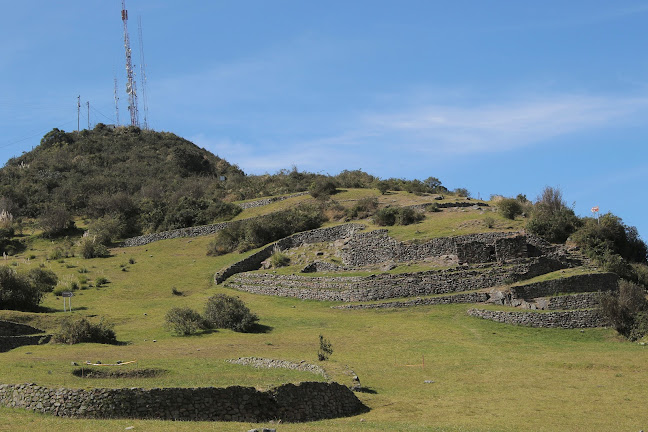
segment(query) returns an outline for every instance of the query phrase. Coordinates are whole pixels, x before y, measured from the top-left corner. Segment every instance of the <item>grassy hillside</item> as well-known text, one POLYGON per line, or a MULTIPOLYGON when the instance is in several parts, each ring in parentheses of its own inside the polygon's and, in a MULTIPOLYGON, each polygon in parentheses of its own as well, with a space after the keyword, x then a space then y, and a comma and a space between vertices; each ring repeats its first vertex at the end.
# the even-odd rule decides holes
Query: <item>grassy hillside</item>
MULTIPOLYGON (((509 326, 466 316, 467 305, 431 306, 394 310, 333 310, 328 303, 252 295, 212 285, 213 272, 241 257, 237 253, 215 258, 204 255, 208 238, 167 240, 137 248, 113 249, 111 258, 85 260, 71 257, 60 261, 44 261, 53 245, 48 241, 35 239, 30 250, 12 260, 20 270, 43 262, 65 280, 103 276, 110 281, 106 286, 76 291, 73 316, 104 317, 114 323, 118 339, 129 344, 120 346, 90 344, 27 346, 1 354, 0 383, 32 382, 52 386, 85 387, 91 386, 130 387, 251 385, 263 388, 284 382, 319 379, 318 375, 280 370, 258 370, 226 363, 225 359, 253 356, 317 363, 318 334, 322 333, 333 342, 334 353, 329 361, 321 363, 335 380, 349 384, 348 368, 355 370, 363 385, 376 392, 357 394, 373 410, 362 416, 297 425, 280 425, 282 431, 422 430, 519 431, 639 430, 648 420, 643 406, 648 394, 648 365, 643 346, 622 341, 609 329, 570 330, 536 329, 509 326), (163 326, 163 316, 172 306, 190 306, 200 310, 208 297, 216 293, 237 294, 259 317, 267 332, 244 334, 223 330, 191 337, 172 336, 163 326), (166 369, 167 373, 157 378, 86 380, 72 376, 72 362, 82 363, 87 360, 107 362, 137 360, 137 367, 166 369), (172 287, 183 292, 183 296, 172 295, 172 287)), ((196 424, 129 420, 93 421, 52 418, 9 409, 0 409, 0 429, 23 430, 113 430, 133 425, 137 429, 239 431, 259 426, 236 423, 196 424)), ((49 293, 43 303, 56 311, 44 315, 0 310, 0 319, 27 321, 51 331, 64 316, 62 300, 49 293)))

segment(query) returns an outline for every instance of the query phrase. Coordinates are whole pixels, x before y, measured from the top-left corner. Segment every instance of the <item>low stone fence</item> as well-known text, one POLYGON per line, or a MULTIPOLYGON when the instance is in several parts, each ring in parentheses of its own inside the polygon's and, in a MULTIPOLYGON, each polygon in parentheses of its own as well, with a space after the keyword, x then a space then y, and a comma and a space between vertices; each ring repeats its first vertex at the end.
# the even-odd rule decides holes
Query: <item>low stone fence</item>
POLYGON ((419 298, 412 300, 392 302, 374 303, 351 305, 343 305, 331 307, 334 309, 372 309, 395 308, 400 308, 417 306, 434 305, 458 303, 479 303, 486 302, 489 297, 488 293, 481 292, 477 293, 463 293, 438 297, 423 298, 419 298))
POLYGON ((293 194, 284 196, 264 198, 258 200, 245 202, 236 204, 243 209, 255 208, 271 204, 272 203, 308 194, 308 192, 300 192, 293 194))
POLYGON ((618 276, 613 273, 592 273, 590 274, 576 275, 558 279, 544 281, 518 286, 514 286, 510 287, 513 298, 517 298, 528 299, 542 297, 555 296, 562 293, 576 293, 606 291, 614 290, 617 288, 618 276))
POLYGON ((324 242, 329 242, 348 237, 357 231, 364 229, 366 225, 350 223, 332 227, 322 228, 301 232, 279 240, 276 242, 268 245, 259 251, 235 263, 216 273, 214 279, 217 284, 221 283, 234 274, 256 270, 261 267, 261 263, 272 255, 275 247, 285 250, 306 244, 324 242))
POLYGON ((139 236, 126 239, 122 244, 122 247, 127 247, 142 246, 157 241, 177 238, 194 237, 210 235, 215 233, 238 221, 230 221, 216 224, 192 227, 184 228, 139 236))
POLYGON ((302 371, 320 375, 328 379, 328 376, 323 368, 316 365, 310 364, 303 361, 299 363, 292 362, 285 360, 264 358, 252 357, 242 357, 242 358, 227 360, 229 363, 254 367, 255 368, 264 368, 273 369, 277 368, 302 371))
POLYGON ((543 312, 525 312, 503 311, 476 309, 468 309, 468 315, 508 324, 521 325, 533 327, 550 328, 580 328, 601 327, 607 325, 605 321, 598 310, 592 309, 588 309, 569 311, 543 312))
POLYGON ((165 420, 264 422, 272 420, 280 420, 286 422, 303 422, 355 415, 368 410, 349 388, 337 383, 304 382, 297 385, 287 384, 265 391, 260 391, 250 387, 204 388, 160 388, 82 389, 50 388, 33 384, 9 385, 0 385, 0 406, 22 408, 41 413, 65 417, 98 419, 106 418, 157 419, 165 420))
POLYGON ((417 204, 405 206, 417 210, 427 210, 428 206, 435 205, 438 209, 445 208, 458 208, 477 207, 475 208, 484 207, 489 207, 489 204, 481 202, 473 202, 468 201, 464 202, 446 202, 444 203, 432 202, 424 204, 417 204))

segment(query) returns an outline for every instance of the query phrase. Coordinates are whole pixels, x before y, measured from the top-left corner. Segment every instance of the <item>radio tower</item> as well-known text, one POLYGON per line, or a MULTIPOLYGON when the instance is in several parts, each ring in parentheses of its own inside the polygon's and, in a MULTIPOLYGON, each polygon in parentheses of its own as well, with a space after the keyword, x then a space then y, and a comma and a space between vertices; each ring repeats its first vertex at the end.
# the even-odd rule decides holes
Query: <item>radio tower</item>
POLYGON ((139 126, 139 120, 137 104, 136 84, 134 77, 133 69, 131 59, 131 51, 127 24, 128 14, 125 5, 125 0, 122 0, 122 9, 121 14, 124 27, 124 43, 126 59, 127 81, 126 90, 128 95, 129 109, 132 126, 139 126))
POLYGON ((147 90, 146 83, 147 79, 145 71, 145 61, 143 44, 142 27, 142 23, 141 16, 139 16, 138 19, 139 53, 140 53, 140 73, 141 95, 142 100, 143 104, 143 113, 144 111, 143 125, 144 129, 149 130, 148 119, 148 111, 147 90))
POLYGON ((116 126, 120 126, 119 115, 119 105, 118 86, 118 82, 116 76, 114 79, 114 94, 115 108, 116 122, 116 126))

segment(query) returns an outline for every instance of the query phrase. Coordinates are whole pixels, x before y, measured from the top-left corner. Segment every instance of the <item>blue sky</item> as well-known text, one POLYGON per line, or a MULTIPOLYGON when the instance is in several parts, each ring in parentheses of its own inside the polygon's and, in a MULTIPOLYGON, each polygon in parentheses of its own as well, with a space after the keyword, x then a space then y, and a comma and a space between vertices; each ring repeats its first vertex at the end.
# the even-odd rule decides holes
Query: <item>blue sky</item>
MULTIPOLYGON (((465 187, 475 196, 527 194, 533 200, 546 185, 557 186, 579 215, 589 215, 592 205, 616 213, 648 239, 645 186, 648 182, 648 31, 648 1, 518 1, 328 0, 324 2, 277 0, 197 1, 127 0, 133 61, 139 67, 137 19, 141 15, 148 82, 149 123, 154 129, 174 132, 236 164, 249 173, 272 173, 285 167, 334 174, 344 169, 362 169, 380 177, 425 178, 436 175, 448 188, 465 187)), ((120 92, 120 121, 128 120, 120 0, 34 0, 27 2, 1 2, 4 18, 0 33, 0 162, 29 150, 53 127, 75 131, 77 123, 76 97, 91 103, 90 122, 114 123, 113 78, 118 77, 120 92)), ((88 118, 84 109, 80 125, 87 128, 88 118)))

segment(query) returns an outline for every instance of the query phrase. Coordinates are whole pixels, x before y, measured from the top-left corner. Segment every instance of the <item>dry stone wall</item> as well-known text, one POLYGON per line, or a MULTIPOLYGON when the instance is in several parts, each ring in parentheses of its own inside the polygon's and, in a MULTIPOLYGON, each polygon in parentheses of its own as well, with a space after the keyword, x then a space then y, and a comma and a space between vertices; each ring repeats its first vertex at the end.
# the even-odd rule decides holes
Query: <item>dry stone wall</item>
POLYGON ((503 323, 535 327, 550 328, 584 328, 605 326, 606 322, 597 309, 587 309, 570 311, 540 312, 525 312, 503 311, 476 309, 470 309, 467 311, 468 315, 503 323))
POLYGON ((13 408, 22 408, 41 413, 74 418, 119 418, 197 421, 223 421, 264 422, 272 420, 280 420, 286 422, 302 422, 354 415, 368 410, 349 388, 337 383, 304 382, 297 385, 287 384, 265 391, 260 391, 250 387, 204 388, 163 388, 151 389, 133 388, 111 389, 82 389, 50 388, 33 384, 0 385, 0 405, 13 408))
POLYGON ((282 201, 287 199, 304 195, 308 194, 308 192, 302 192, 289 195, 277 197, 273 197, 265 198, 253 201, 245 202, 237 205, 243 209, 254 208, 263 206, 268 205, 275 202, 282 201))
POLYGON ((124 247, 142 246, 157 241, 178 238, 182 238, 204 236, 213 234, 236 222, 235 220, 231 222, 224 222, 216 224, 184 228, 139 236, 130 238, 125 240, 122 245, 124 247))
POLYGON ((305 244, 325 242, 329 242, 349 237, 356 232, 365 228, 365 225, 359 224, 344 224, 337 226, 317 229, 301 232, 282 239, 265 247, 259 251, 233 264, 218 272, 214 277, 216 284, 221 283, 234 274, 256 270, 261 267, 261 263, 270 257, 276 247, 283 250, 301 246, 305 244))
POLYGON ((586 309, 596 308, 600 306, 600 299, 601 293, 597 292, 592 292, 590 293, 583 293, 567 295, 563 295, 552 297, 535 299, 535 304, 537 305, 537 309, 548 310, 563 310, 586 309))
POLYGON ((417 298, 412 300, 392 302, 374 303, 351 305, 346 305, 334 306, 333 309, 372 309, 395 308, 399 308, 416 306, 433 305, 459 303, 479 303, 486 302, 489 298, 489 294, 484 292, 478 292, 476 293, 463 293, 437 297, 423 298, 417 298))
POLYGON ((545 281, 538 282, 519 286, 514 286, 510 287, 513 298, 529 299, 534 298, 551 296, 555 296, 562 293, 577 293, 605 291, 615 290, 617 288, 618 276, 613 273, 592 273, 545 281))
POLYGON ((278 275, 270 273, 242 273, 228 281, 228 286, 243 291, 259 294, 317 300, 353 302, 358 301, 370 301, 404 297, 411 297, 477 290, 504 284, 511 279, 517 280, 535 276, 538 272, 542 274, 560 267, 560 262, 543 259, 535 259, 526 263, 507 266, 477 265, 467 268, 452 269, 400 274, 380 274, 363 277, 313 277, 298 275, 278 275))
POLYGON ((454 237, 436 238, 422 244, 401 242, 388 236, 386 228, 364 233, 357 233, 350 239, 342 249, 341 256, 346 265, 355 266, 373 265, 388 261, 401 262, 426 260, 426 258, 437 257, 444 255, 457 255, 460 262, 465 263, 505 262, 522 258, 532 257, 554 253, 556 249, 535 239, 529 240, 529 236, 519 233, 499 232, 467 235, 454 237), (535 253, 530 253, 527 245, 530 241, 534 245, 531 249, 535 253))

